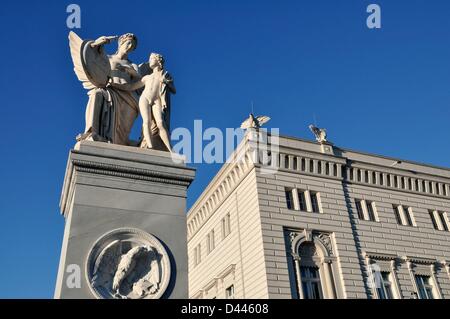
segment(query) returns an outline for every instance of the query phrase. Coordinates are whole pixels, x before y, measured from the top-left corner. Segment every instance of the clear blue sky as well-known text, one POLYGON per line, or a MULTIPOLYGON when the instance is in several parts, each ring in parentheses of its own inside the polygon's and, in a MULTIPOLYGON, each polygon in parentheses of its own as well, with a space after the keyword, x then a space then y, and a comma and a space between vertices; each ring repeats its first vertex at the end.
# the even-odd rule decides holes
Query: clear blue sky
MULTIPOLYGON (((250 111, 250 100, 255 102, 255 113, 272 116, 269 127, 279 127, 281 134, 313 139, 306 126, 316 119, 318 125, 328 129, 330 139, 341 147, 450 167, 450 44, 450 2, 442 0, 428 1, 409 0, 285 1, 146 1, 74 1, 82 8, 82 28, 76 32, 85 38, 134 32, 139 38, 138 48, 129 58, 136 62, 144 62, 152 50, 166 55, 167 67, 175 78, 178 92, 173 101, 172 126, 192 128, 194 119, 202 119, 205 127, 237 127, 250 111), (366 6, 376 2, 382 7, 382 30, 369 30, 366 26, 366 6)), ((74 138, 84 127, 84 115, 87 96, 74 74, 68 46, 66 22, 68 1, 2 1, 0 15, 1 98, 0 239, 3 245, 0 261, 0 297, 51 298, 54 290, 64 225, 58 206, 68 153, 75 142, 74 138)), ((189 190, 188 206, 192 204, 218 169, 218 165, 197 165, 197 178, 189 190)), ((113 43, 108 50, 116 50, 113 43)))

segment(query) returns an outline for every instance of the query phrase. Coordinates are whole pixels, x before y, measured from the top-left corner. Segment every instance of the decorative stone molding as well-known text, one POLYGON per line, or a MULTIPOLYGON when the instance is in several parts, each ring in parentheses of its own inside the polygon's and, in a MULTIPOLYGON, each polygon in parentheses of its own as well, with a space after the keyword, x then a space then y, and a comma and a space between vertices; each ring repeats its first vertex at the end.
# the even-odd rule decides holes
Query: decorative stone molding
POLYGON ((391 254, 382 253, 370 252, 366 252, 364 253, 367 258, 379 260, 384 260, 388 261, 395 260, 399 258, 397 255, 391 254))
POLYGON ((102 175, 115 176, 125 178, 158 182, 162 183, 189 186, 193 179, 194 178, 174 174, 164 173, 156 171, 122 166, 114 164, 108 164, 91 161, 73 159, 72 163, 76 171, 81 172, 85 172, 102 175))
POLYGON ((324 232, 317 231, 305 229, 301 231, 297 231, 293 230, 287 232, 290 239, 289 250, 292 256, 297 256, 298 258, 298 253, 300 245, 305 242, 312 242, 318 244, 322 247, 324 251, 325 257, 331 257, 335 255, 333 247, 331 238, 331 234, 324 232))
POLYGON ((450 183, 449 181, 434 179, 434 176, 414 174, 397 169, 391 169, 387 167, 380 167, 364 165, 363 163, 357 163, 349 161, 343 170, 344 174, 343 175, 344 181, 353 184, 363 184, 393 190, 391 189, 419 194, 425 194, 429 196, 444 198, 450 198, 450 183))
POLYGON ((323 176, 328 178, 342 180, 342 171, 343 163, 339 161, 336 157, 319 157, 315 154, 302 153, 301 155, 286 153, 288 152, 280 152, 276 154, 272 154, 272 157, 277 159, 275 166, 281 170, 287 170, 291 172, 296 172, 305 175, 310 175, 323 176))
POLYGON ((217 277, 221 279, 223 279, 229 275, 230 274, 232 274, 233 280, 235 279, 235 274, 236 264, 231 264, 220 273, 217 277))
POLYGON ((316 237, 324 246, 327 250, 328 256, 333 256, 334 254, 330 234, 326 233, 318 233, 317 232, 316 237))
POLYGON ((431 265, 440 262, 436 259, 433 259, 421 257, 408 256, 404 256, 402 258, 404 261, 408 261, 413 263, 416 264, 431 265))
POLYGON ((104 299, 157 299, 162 297, 169 283, 171 275, 170 259, 164 246, 156 237, 141 230, 133 228, 121 228, 106 233, 97 240, 89 252, 86 265, 86 274, 90 289, 97 298, 104 299))

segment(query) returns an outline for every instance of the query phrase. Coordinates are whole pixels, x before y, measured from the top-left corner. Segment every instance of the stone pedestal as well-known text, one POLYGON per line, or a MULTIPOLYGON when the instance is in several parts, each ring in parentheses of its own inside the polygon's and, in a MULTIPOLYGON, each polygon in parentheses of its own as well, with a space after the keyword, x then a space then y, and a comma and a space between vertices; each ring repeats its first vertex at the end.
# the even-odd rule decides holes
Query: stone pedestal
POLYGON ((69 156, 60 204, 61 212, 66 220, 64 235, 55 293, 55 298, 188 298, 187 238, 186 233, 186 198, 187 188, 194 178, 195 171, 184 164, 180 156, 174 161, 170 153, 104 143, 83 141, 77 144, 69 156))

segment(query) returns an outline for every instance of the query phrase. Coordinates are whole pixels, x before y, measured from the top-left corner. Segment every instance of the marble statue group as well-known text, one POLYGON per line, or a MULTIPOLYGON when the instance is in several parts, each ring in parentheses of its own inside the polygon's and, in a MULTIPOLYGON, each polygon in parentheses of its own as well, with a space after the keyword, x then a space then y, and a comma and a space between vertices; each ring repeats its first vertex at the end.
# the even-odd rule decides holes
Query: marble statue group
POLYGON ((85 131, 76 137, 78 141, 87 140, 100 141, 123 145, 137 146, 171 152, 170 138, 170 95, 176 93, 173 79, 164 67, 164 58, 161 54, 151 53, 149 57, 149 61, 138 65, 129 60, 128 54, 137 48, 137 38, 132 32, 119 36, 102 36, 94 40, 82 40, 75 32, 70 32, 69 37, 70 49, 76 75, 88 92, 88 100, 85 117, 85 131), (131 141, 129 137, 133 125, 139 114, 141 114, 143 121, 142 133, 139 141, 131 141), (104 50, 104 46, 116 40, 118 44, 117 50, 113 55, 107 55, 104 50))

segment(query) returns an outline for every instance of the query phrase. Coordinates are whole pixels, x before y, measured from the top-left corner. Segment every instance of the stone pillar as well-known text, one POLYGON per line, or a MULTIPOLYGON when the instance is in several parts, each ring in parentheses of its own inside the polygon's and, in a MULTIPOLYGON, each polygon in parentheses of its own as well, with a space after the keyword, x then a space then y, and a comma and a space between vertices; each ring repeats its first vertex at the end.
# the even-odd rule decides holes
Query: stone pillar
POLYGON ((181 156, 165 152, 98 142, 83 141, 70 151, 60 203, 61 212, 65 218, 65 228, 55 293, 56 298, 188 298, 188 275, 186 221, 186 197, 187 189, 196 174, 194 169, 186 167, 181 156))

